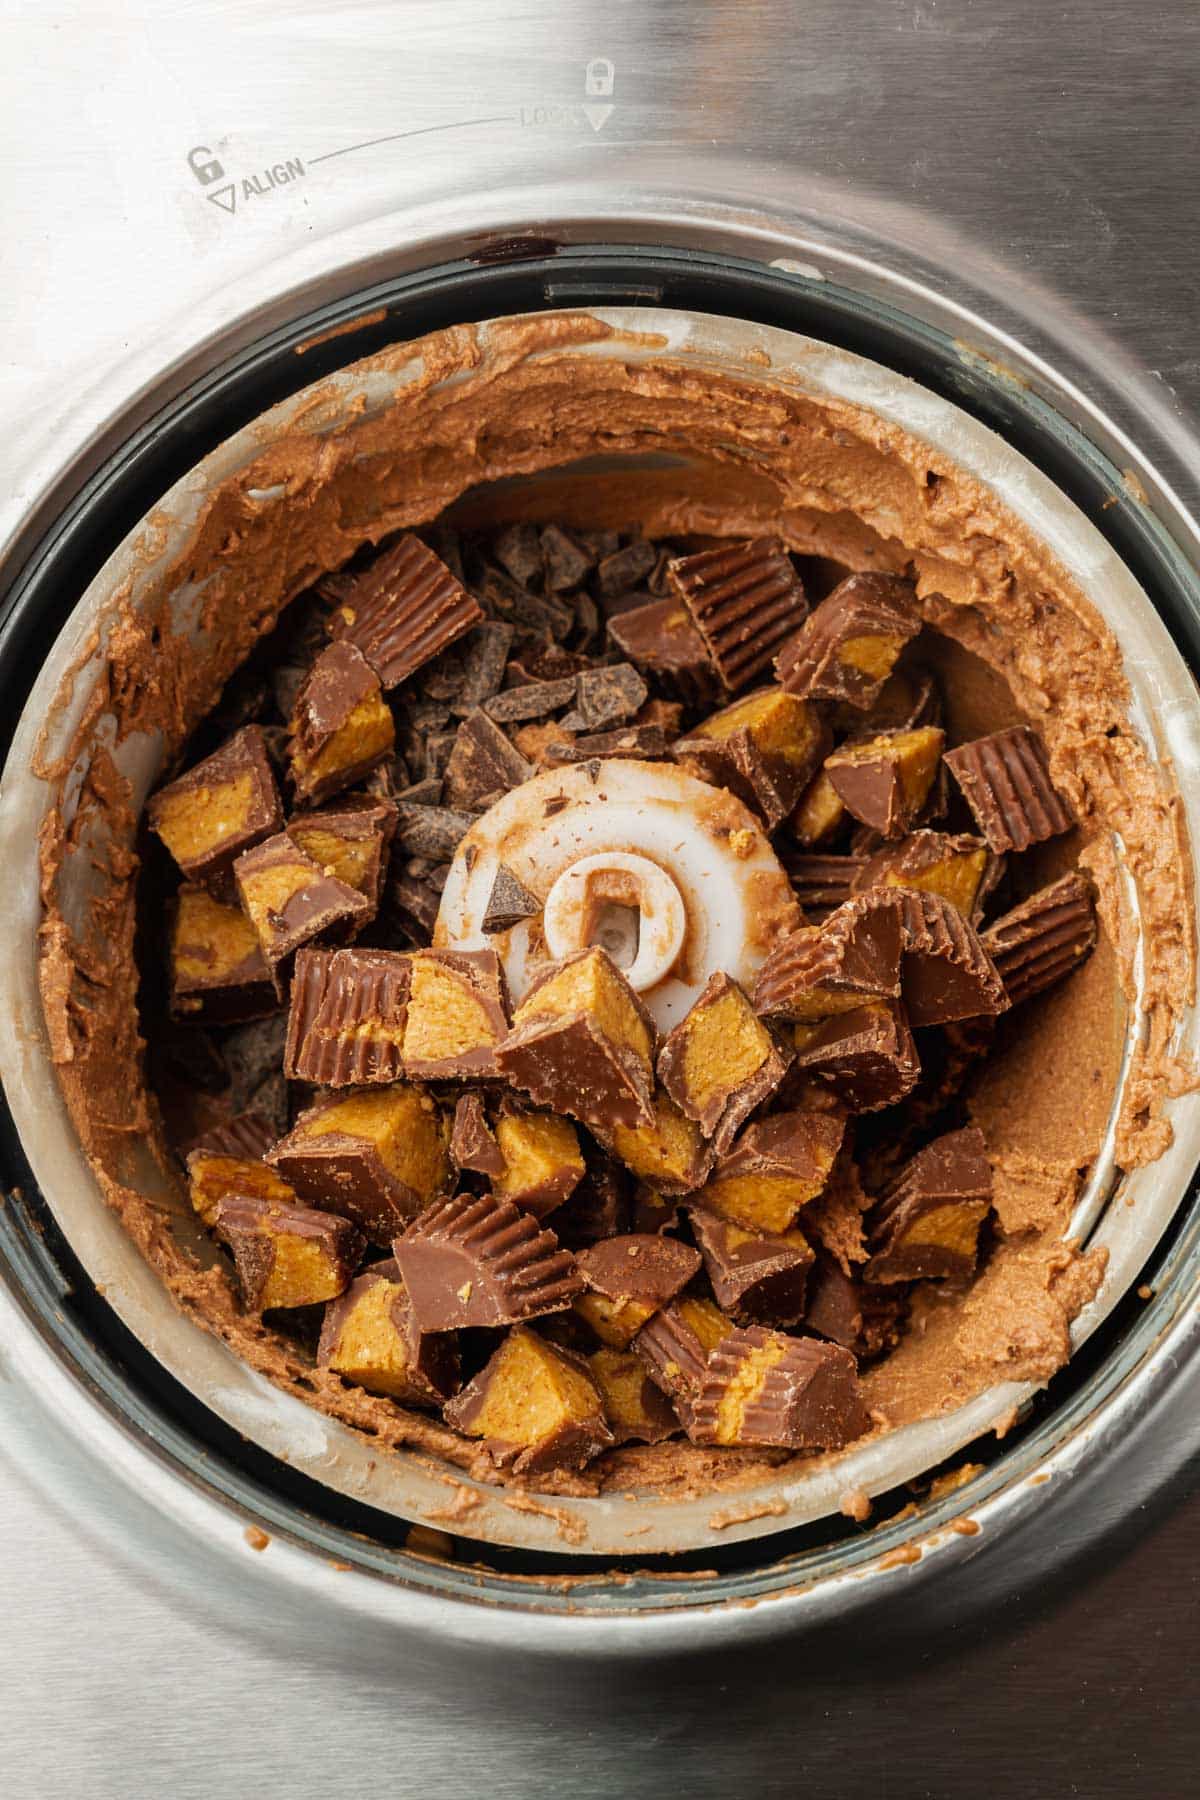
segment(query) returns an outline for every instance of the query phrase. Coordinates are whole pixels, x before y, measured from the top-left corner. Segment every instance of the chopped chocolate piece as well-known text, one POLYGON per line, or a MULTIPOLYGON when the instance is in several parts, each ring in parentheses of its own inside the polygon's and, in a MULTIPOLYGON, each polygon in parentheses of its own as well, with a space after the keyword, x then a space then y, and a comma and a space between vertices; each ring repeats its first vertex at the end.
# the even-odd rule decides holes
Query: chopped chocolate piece
POLYGON ((536 526, 526 522, 514 522, 501 529, 492 540, 492 552, 514 580, 524 587, 540 586, 543 576, 543 553, 536 526))
POLYGON ((544 764, 549 767, 615 758, 642 760, 656 760, 664 758, 668 752, 667 739, 661 725, 651 724, 632 724, 619 730, 580 736, 572 741, 563 734, 563 741, 549 741, 545 747, 544 764))
POLYGON ((918 727, 914 731, 883 734, 862 742, 846 742, 827 758, 824 768, 849 813, 887 838, 901 837, 910 829, 930 794, 944 742, 944 733, 937 727, 918 727))
POLYGON ((609 620, 608 634, 621 651, 639 668, 655 677, 658 682, 690 702, 704 705, 721 691, 721 683, 701 635, 684 606, 674 596, 624 611, 609 620))
POLYGON ((806 1282, 815 1256, 804 1235, 797 1230, 780 1236, 754 1232, 696 1205, 688 1209, 692 1226, 718 1306, 740 1322, 744 1321, 783 1326, 795 1324, 804 1314, 806 1282))
POLYGON ((361 892, 370 904, 373 917, 378 908, 387 853, 395 830, 397 814, 393 802, 383 801, 374 804, 350 806, 294 816, 287 826, 288 834, 301 850, 332 875, 361 892))
POLYGON ((714 973, 686 1015, 667 1036, 658 1059, 658 1076, 665 1090, 688 1118, 695 1120, 718 1153, 725 1151, 748 1116, 776 1090, 786 1071, 789 1060, 755 1014, 742 989, 726 973, 714 973))
POLYGON ((296 1197, 292 1187, 261 1160, 274 1138, 269 1121, 260 1113, 243 1114, 197 1141, 187 1155, 189 1195, 194 1210, 206 1225, 213 1226, 219 1201, 229 1195, 294 1204, 296 1197))
POLYGON ((1003 865, 981 840, 968 834, 953 835, 920 829, 894 845, 888 845, 866 859, 855 878, 855 893, 879 886, 893 886, 937 894, 951 903, 968 921, 975 922, 987 893, 995 886, 1003 865))
POLYGON ((674 744, 672 754, 679 760, 695 765, 705 778, 730 789, 761 815, 770 831, 791 811, 830 748, 829 730, 815 708, 774 686, 744 697, 707 719, 674 744))
POLYGON ((627 1348, 633 1337, 650 1318, 679 1294, 701 1268, 699 1252, 673 1239, 651 1233, 610 1237, 579 1253, 578 1266, 589 1290, 575 1300, 575 1309, 590 1324, 602 1342, 619 1349, 627 1348))
POLYGON ((445 771, 445 800, 451 808, 471 810, 481 806, 487 797, 499 791, 505 792, 527 780, 533 773, 532 768, 501 729, 480 709, 469 715, 459 727, 445 771))
POLYGON ((573 1256, 562 1248, 554 1234, 511 1203, 490 1195, 455 1197, 425 1210, 396 1241, 394 1251, 418 1321, 425 1329, 439 1331, 477 1327, 498 1327, 569 1308, 584 1286, 573 1256))
POLYGON ((249 1022, 222 1034, 220 1053, 229 1075, 228 1103, 236 1113, 251 1107, 251 1098, 271 1077, 280 1075, 287 1027, 286 1015, 276 1009, 272 1015, 249 1022))
POLYGON ((647 1126, 653 1121, 653 1029, 643 1006, 605 949, 592 945, 550 968, 533 986, 514 1012, 512 1029, 498 1049, 496 1061, 502 1073, 541 1104, 598 1126, 647 1126))
POLYGON ((864 1435, 871 1425, 860 1391, 855 1360, 843 1347, 817 1339, 793 1337, 758 1326, 741 1328, 723 1340, 710 1354, 688 1429, 693 1441, 701 1444, 782 1446, 792 1449, 836 1450, 864 1435))
POLYGON ((499 617, 514 624, 521 631, 562 640, 569 634, 574 622, 574 613, 570 606, 559 602, 549 593, 539 596, 511 580, 501 569, 484 563, 473 581, 473 586, 482 604, 499 617))
POLYGON ((408 533, 382 554, 358 577, 330 620, 330 634, 355 646, 376 671, 385 689, 395 688, 433 657, 484 619, 482 609, 441 560, 416 537, 408 533))
POLYGON ((541 914, 543 904, 517 878, 507 867, 501 864, 497 870, 482 923, 484 933, 500 932, 509 929, 523 919, 541 914))
POLYGON ((237 856, 279 830, 284 818, 262 728, 248 725, 210 756, 149 798, 146 808, 147 820, 185 875, 199 882, 213 882, 227 874, 237 856))
POLYGON ((389 925, 404 940, 419 948, 426 947, 433 934, 439 910, 439 895, 424 878, 414 876, 405 871, 391 876, 387 885, 385 911, 389 925))
POLYGON ((479 1079, 497 1074, 497 1048, 508 1029, 502 968, 494 951, 419 950, 411 958, 411 986, 403 1049, 406 1071, 415 1078, 433 1080, 479 1079))
POLYGON ((822 768, 808 785, 796 805, 789 821, 790 829, 799 843, 807 849, 831 839, 845 822, 846 809, 826 770, 822 768))
POLYGON ((587 1358, 588 1366, 600 1392, 606 1418, 616 1445, 631 1442, 657 1444, 679 1432, 679 1421, 666 1396, 648 1374, 643 1362, 635 1353, 603 1347, 587 1358))
POLYGON ((685 1116, 665 1092, 659 1091, 653 1098, 653 1121, 648 1125, 626 1127, 616 1123, 609 1129, 601 1126, 596 1129, 613 1153, 636 1175, 663 1194, 680 1194, 692 1191, 703 1184, 711 1167, 713 1152, 705 1142, 697 1124, 685 1116))
POLYGON ((445 1420, 464 1434, 482 1439, 494 1461, 520 1475, 582 1466, 615 1441, 606 1421, 600 1392, 585 1360, 546 1340, 527 1327, 519 1327, 508 1335, 483 1369, 445 1409, 445 1420))
POLYGON ((539 642, 522 648, 511 660, 508 667, 506 684, 508 689, 544 682, 555 682, 577 676, 580 672, 593 666, 591 657, 564 649, 559 644, 547 644, 539 642))
POLYGON ((866 709, 844 702, 835 705, 832 717, 833 729, 839 734, 869 736, 891 731, 907 731, 923 725, 941 725, 943 721, 942 699, 936 681, 928 670, 896 667, 886 679, 874 699, 866 709))
POLYGON ((625 547, 614 551, 600 560, 596 570, 596 589, 601 599, 610 599, 636 588, 655 566, 659 555, 656 546, 648 540, 636 539, 625 547))
POLYGON ((1072 871, 1047 887, 1035 893, 996 920, 979 939, 1000 974, 1010 1005, 1018 1004, 1047 989, 1077 968, 1089 956, 1097 941, 1095 898, 1090 883, 1077 871, 1072 871))
POLYGON ((279 966, 302 945, 334 926, 365 921, 373 910, 365 896, 346 883, 327 873, 309 856, 305 855, 285 832, 240 855, 233 868, 240 899, 254 929, 267 962, 277 981, 279 966))
POLYGON ((454 692, 448 696, 453 713, 466 715, 499 692, 503 683, 505 669, 515 633, 512 625, 501 621, 485 621, 466 634, 453 654, 457 670, 454 692))
POLYGON ((815 922, 825 918, 850 898, 863 859, 852 856, 811 855, 801 856, 785 854, 783 860, 797 898, 806 915, 815 922))
POLYGON ((782 541, 769 537, 719 547, 673 561, 668 568, 672 587, 687 608, 726 687, 735 692, 769 667, 776 652, 801 626, 808 610, 803 587, 782 541))
POLYGON ((902 996, 911 1026, 918 1027, 1002 1012, 1009 1003, 1000 976, 974 930, 951 903, 937 894, 901 890, 903 949, 901 969, 902 996))
POLYGON ((676 1409, 685 1424, 701 1387, 710 1353, 737 1328, 711 1300, 687 1296, 664 1307, 637 1333, 631 1348, 646 1367, 652 1379, 676 1404, 676 1409))
POLYGON ((469 1170, 493 1177, 504 1174, 506 1162, 488 1122, 482 1095, 477 1092, 466 1092, 456 1102, 449 1147, 451 1159, 459 1170, 469 1170))
POLYGON ((898 1342, 900 1320, 906 1308, 906 1289, 897 1284, 889 1288, 865 1283, 846 1274, 831 1258, 820 1256, 810 1279, 804 1328, 839 1344, 860 1358, 875 1357, 898 1342))
POLYGON ((267 1159, 304 1199, 350 1218, 376 1243, 387 1244, 412 1216, 435 1200, 448 1184, 450 1170, 444 1121, 432 1098, 418 1087, 397 1083, 392 1086, 337 1096, 302 1112, 291 1132, 267 1153, 267 1159))
POLYGON ((865 1000, 899 997, 901 974, 901 902, 887 891, 874 890, 844 902, 818 926, 803 926, 782 940, 760 968, 753 996, 755 1010, 767 1016, 803 1021, 819 1019, 835 1013, 856 1010, 865 1000))
POLYGON ((842 1141, 845 1123, 839 1115, 810 1109, 801 1109, 769 1117, 747 1127, 730 1153, 719 1161, 713 1176, 696 1197, 699 1203, 751 1229, 779 1234, 792 1227, 801 1208, 824 1189, 842 1141))
POLYGON ((921 620, 912 583, 895 576, 866 571, 849 576, 818 605, 796 635, 785 645, 776 662, 780 681, 788 691, 808 697, 842 701, 864 710, 873 705, 906 643, 920 632, 921 620))
POLYGON ((440 777, 430 777, 418 782, 397 787, 394 796, 398 806, 407 806, 423 808, 439 807, 443 790, 443 783, 440 777))
POLYGON ((577 678, 573 675, 561 679, 528 682, 520 686, 504 690, 485 702, 483 710, 493 721, 505 723, 544 718, 570 704, 574 698, 577 678))
POLYGON ((540 538, 546 589, 555 593, 578 587, 593 565, 593 556, 563 529, 551 523, 541 528, 540 538))
POLYGON ((411 855, 420 855, 436 860, 452 857, 463 837, 476 821, 475 814, 437 806, 411 803, 401 795, 396 803, 398 811, 396 833, 398 843, 411 855))
POLYGON ((585 1175, 585 1165, 574 1126, 566 1119, 547 1113, 508 1111, 501 1114, 495 1128, 495 1140, 503 1159, 503 1167, 493 1180, 493 1192, 538 1217, 543 1217, 565 1202, 585 1175))
POLYGON ((904 1165, 870 1217, 870 1259, 865 1272, 870 1281, 882 1283, 934 1278, 964 1279, 975 1271, 979 1229, 992 1204, 992 1173, 982 1132, 973 1126, 945 1134, 924 1147, 904 1165))
POLYGON ((649 695, 645 682, 631 663, 627 662, 594 669, 580 673, 576 680, 576 704, 580 717, 582 729, 589 731, 602 729, 627 720, 639 710, 649 695))
POLYGON ((185 885, 179 890, 173 909, 169 952, 171 1013, 176 1017, 218 1023, 233 1023, 257 1018, 278 1008, 279 999, 254 928, 240 907, 219 900, 202 887, 185 885))
POLYGON ((316 803, 353 784, 395 753, 395 729, 392 713, 384 701, 378 676, 352 644, 334 643, 321 652, 300 689, 289 725, 288 752, 293 783, 298 800, 316 803))
POLYGON ((1028 726, 1015 726, 948 751, 945 760, 992 851, 1022 851, 1072 828, 1077 821, 1052 784, 1042 738, 1028 726))
POLYGON ((604 1153, 597 1152, 592 1156, 586 1174, 569 1199, 556 1213, 553 1222, 556 1233, 567 1248, 577 1250, 633 1228, 631 1213, 628 1175, 621 1165, 604 1153))
POLYGON ((795 1070, 816 1075, 851 1112, 871 1112, 896 1103, 913 1090, 920 1078, 921 1066, 912 1034, 899 1001, 873 1000, 862 1006, 815 1023, 795 1026, 795 1070))
POLYGON ((408 1295, 394 1259, 375 1263, 354 1280, 344 1294, 327 1306, 318 1347, 316 1362, 364 1389, 411 1405, 439 1407, 459 1388, 458 1344, 451 1335, 422 1332, 413 1317, 408 1295))
POLYGON ((331 952, 306 948, 297 955, 291 991, 288 1035, 284 1055, 284 1072, 288 1078, 330 1087, 391 1083, 403 1076, 402 1048, 410 980, 409 957, 390 951, 344 949, 331 952))
POLYGON ((215 1230, 232 1252, 245 1310, 255 1312, 312 1305, 334 1299, 348 1287, 365 1246, 361 1235, 348 1220, 306 1207, 232 1194, 217 1203, 215 1230))

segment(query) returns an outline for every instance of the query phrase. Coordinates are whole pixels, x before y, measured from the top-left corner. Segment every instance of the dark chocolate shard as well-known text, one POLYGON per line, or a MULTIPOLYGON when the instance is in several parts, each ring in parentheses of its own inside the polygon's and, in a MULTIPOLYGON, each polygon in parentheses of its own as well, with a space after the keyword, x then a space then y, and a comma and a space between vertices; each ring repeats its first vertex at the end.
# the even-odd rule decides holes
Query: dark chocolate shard
POLYGON ((851 897, 865 859, 853 856, 790 853, 784 848, 781 858, 797 898, 806 916, 811 922, 819 923, 851 897))
POLYGON ((688 1208, 693 1230, 718 1305, 737 1321, 783 1326, 793 1325, 804 1316, 807 1278, 815 1256, 804 1235, 797 1231, 780 1235, 753 1232, 698 1205, 688 1208))
POLYGON ((288 756, 296 797, 302 802, 317 803, 350 786, 392 757, 396 743, 393 716, 383 699, 380 681, 375 671, 352 643, 334 643, 322 650, 300 688, 289 723, 288 756))
POLYGON ((459 726, 444 772, 444 798, 449 808, 467 811, 480 807, 487 797, 519 785, 533 774, 532 768, 497 724, 483 710, 475 710, 459 726))
POLYGON ((901 990, 910 1025, 918 1027, 1002 1012, 1010 1004, 996 968, 976 933, 953 904, 938 894, 900 890, 903 943, 901 990))
POLYGON ((414 1085, 397 1084, 340 1092, 301 1113, 289 1133, 267 1153, 266 1159, 306 1201, 349 1218, 376 1243, 384 1246, 414 1216, 446 1190, 451 1174, 443 1116, 430 1095, 414 1085))
POLYGON ((482 922, 482 928, 485 933, 501 932, 511 928, 523 919, 541 914, 542 904, 505 865, 499 864, 482 922))
POLYGON ((226 876, 237 856, 281 829, 284 816, 262 728, 251 724, 235 734, 221 748, 148 799, 145 813, 151 829, 160 837, 183 873, 194 881, 209 883, 226 876))
POLYGON ((541 527, 540 540, 546 587, 551 593, 559 593, 578 587, 593 566, 594 558, 587 548, 559 526, 551 524, 541 527))
POLYGON ((575 703, 580 716, 581 728, 586 731, 600 730, 623 722, 635 715, 648 697, 647 684, 631 663, 621 663, 584 671, 577 676, 575 703))
POLYGON ((885 733, 863 741, 846 741, 825 760, 824 771, 849 813, 885 838, 897 838, 909 831, 928 801, 938 770, 945 736, 939 727, 923 726, 907 732, 885 733))
POLYGON ((899 898, 881 889, 847 900, 819 926, 805 926, 789 935, 773 950, 759 971, 753 997, 756 1010, 766 1016, 802 1021, 820 1019, 834 1013, 855 1010, 869 999, 897 998, 900 992, 901 908, 899 898))
POLYGON ((604 1343, 623 1350, 646 1322, 679 1294, 699 1271, 701 1259, 698 1251, 674 1239, 656 1234, 634 1234, 610 1237, 578 1253, 578 1266, 588 1291, 576 1301, 576 1310, 586 1319, 604 1343))
POLYGON ((838 1344, 862 1359, 876 1357, 899 1342, 899 1326, 907 1304, 905 1289, 898 1284, 888 1287, 869 1284, 847 1274, 831 1257, 821 1255, 810 1277, 804 1328, 838 1344))
POLYGON ((216 1207, 215 1232, 232 1251, 244 1308, 256 1312, 317 1304, 338 1297, 348 1286, 365 1247, 362 1235, 346 1219, 306 1207, 234 1195, 221 1199, 216 1207))
POLYGON ((705 704, 716 698, 722 685, 703 639, 685 606, 673 596, 625 611, 609 620, 608 635, 636 667, 653 676, 657 685, 693 704, 705 704))
POLYGON ((542 546, 536 525, 523 521, 508 524, 496 534, 491 543, 492 552, 512 578, 523 587, 536 588, 541 586, 544 572, 542 546))
POLYGON ((1003 859, 995 855, 980 838, 967 834, 951 834, 919 829, 893 845, 886 845, 867 858, 855 878, 855 893, 879 886, 891 886, 935 893, 950 901, 969 922, 976 924, 988 894, 993 890, 1003 870, 1003 859))
POLYGON ((637 539, 601 558, 596 568, 595 589, 602 600, 613 598, 637 588, 654 567, 658 559, 658 551, 653 543, 645 539, 637 539))
POLYGON ((796 1026, 795 1070, 816 1075, 846 1108, 855 1113, 870 1112, 897 1103, 913 1090, 920 1078, 921 1068, 916 1046, 900 1001, 879 1000, 808 1026, 796 1026))
POLYGON ((504 1174, 506 1163, 488 1121, 482 1095, 477 1090, 462 1094, 456 1103, 450 1139, 450 1156, 456 1167, 494 1177, 504 1174))
POLYGON ((787 1070, 788 1058, 755 1013, 741 988, 728 975, 719 972, 712 975, 690 1009, 668 1035, 658 1056, 657 1073, 666 1091, 686 1116, 696 1121, 717 1152, 723 1154, 748 1116, 776 1090, 787 1070))
POLYGON ((668 572, 674 590, 688 610, 727 689, 736 691, 769 668, 778 648, 799 629, 808 614, 802 583, 781 540, 769 537, 719 547, 673 561, 668 572))
POLYGON ((476 814, 439 806, 411 803, 402 796, 397 801, 396 841, 411 856, 422 856, 437 862, 452 857, 463 837, 476 821, 476 814))
POLYGON ((880 1283, 936 1278, 965 1279, 975 1271, 980 1226, 991 1208, 993 1177, 982 1132, 973 1126, 942 1135, 916 1153, 900 1170, 869 1218, 871 1258, 864 1273, 869 1281, 880 1283))
POLYGON ((1080 871, 1073 871, 1033 894, 996 920, 979 938, 999 974, 1010 1004, 1016 1005, 1042 992, 1078 968, 1095 947, 1098 933, 1094 890, 1080 871))
POLYGON ((346 1292, 327 1306, 317 1352, 317 1363, 365 1389, 411 1405, 439 1407, 459 1388, 458 1348, 455 1339, 448 1334, 422 1332, 416 1324, 406 1290, 394 1258, 375 1263, 352 1282, 346 1292))
POLYGON ((572 675, 558 679, 530 681, 504 690, 485 702, 483 708, 487 716, 498 723, 508 723, 543 718, 571 704, 575 696, 576 677, 572 675))
POLYGON ((543 760, 551 767, 617 758, 639 760, 662 760, 668 753, 668 741, 662 726, 654 723, 628 725, 617 730, 582 735, 570 740, 564 734, 563 741, 551 741, 546 746, 543 760))
POLYGON ((1015 726, 957 747, 944 758, 992 851, 1021 851, 1072 828, 1077 821, 1052 783, 1044 745, 1038 733, 1026 726, 1015 726))
POLYGON ((693 1441, 704 1444, 777 1446, 798 1450, 829 1450, 841 1448, 865 1434, 871 1423, 860 1392, 855 1358, 841 1346, 811 1337, 793 1337, 758 1326, 748 1326, 723 1339, 709 1357, 688 1430, 693 1441))
POLYGON ((787 691, 808 697, 839 701, 866 711, 877 699, 905 644, 919 633, 921 622, 911 581, 870 571, 849 576, 814 609, 811 615, 780 653, 777 664, 779 679, 787 691))
POLYGON ((515 635, 513 626, 505 622, 488 620, 475 627, 460 640, 458 648, 452 654, 458 669, 453 693, 448 696, 452 713, 466 715, 499 692, 503 683, 505 669, 515 635))
POLYGON ((330 634, 353 644, 376 671, 385 689, 396 687, 420 667, 484 619, 483 610, 436 554, 417 538, 408 533, 371 563, 357 579, 330 619, 330 634))
POLYGON ((303 948, 297 955, 291 990, 288 1033, 284 1056, 284 1073, 289 1078, 331 1088, 395 1082, 404 1074, 402 1049, 410 981, 410 958, 394 952, 362 949, 323 950, 303 948))
POLYGON ((494 1461, 520 1475, 581 1467, 615 1442, 605 1417, 601 1395, 586 1360, 521 1325, 505 1338, 484 1368, 444 1410, 446 1422, 467 1435, 481 1438, 494 1461))
POLYGON ((566 1310, 584 1288, 573 1256, 532 1215, 491 1196, 459 1196, 429 1208, 396 1241, 393 1251, 409 1292, 415 1316, 424 1329, 435 1331, 511 1325, 538 1315, 566 1310))

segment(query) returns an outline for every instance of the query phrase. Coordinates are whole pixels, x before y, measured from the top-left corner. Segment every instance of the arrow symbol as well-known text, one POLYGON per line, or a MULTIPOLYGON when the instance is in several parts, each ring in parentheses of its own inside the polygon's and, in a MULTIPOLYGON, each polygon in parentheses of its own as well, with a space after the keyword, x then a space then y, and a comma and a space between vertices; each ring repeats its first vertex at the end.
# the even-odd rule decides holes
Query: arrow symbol
POLYGON ((613 104, 601 105, 584 104, 582 109, 589 121, 594 132, 600 132, 614 109, 613 104))
POLYGON ((236 191, 233 183, 230 183, 205 196, 209 201, 217 204, 229 213, 234 215, 236 206, 236 191))

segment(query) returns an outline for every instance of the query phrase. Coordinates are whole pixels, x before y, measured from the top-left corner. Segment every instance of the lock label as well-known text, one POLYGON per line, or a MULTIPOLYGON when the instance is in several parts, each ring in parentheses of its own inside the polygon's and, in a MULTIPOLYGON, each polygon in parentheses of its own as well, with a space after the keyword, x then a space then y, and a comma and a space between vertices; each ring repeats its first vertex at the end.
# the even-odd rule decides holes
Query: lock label
POLYGON ((192 173, 201 186, 208 186, 224 177, 224 167, 207 146, 201 145, 195 147, 188 153, 187 162, 192 173))
POLYGON ((592 59, 585 67, 585 92, 587 96, 605 97, 613 95, 616 73, 614 64, 610 59, 601 57, 592 59))

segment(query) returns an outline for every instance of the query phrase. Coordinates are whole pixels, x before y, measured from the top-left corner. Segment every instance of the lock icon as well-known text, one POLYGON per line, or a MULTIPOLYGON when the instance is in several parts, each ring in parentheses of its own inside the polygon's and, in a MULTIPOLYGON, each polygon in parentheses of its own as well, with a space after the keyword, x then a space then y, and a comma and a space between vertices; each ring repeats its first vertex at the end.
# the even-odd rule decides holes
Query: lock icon
POLYGON ((208 146, 197 146, 190 151, 187 158, 188 164, 193 174, 201 185, 207 186, 223 177, 224 171, 222 164, 214 157, 208 146))
POLYGON ((609 96, 614 92, 615 78, 615 66, 609 58, 594 58, 586 65, 585 76, 585 93, 589 96, 609 96))

